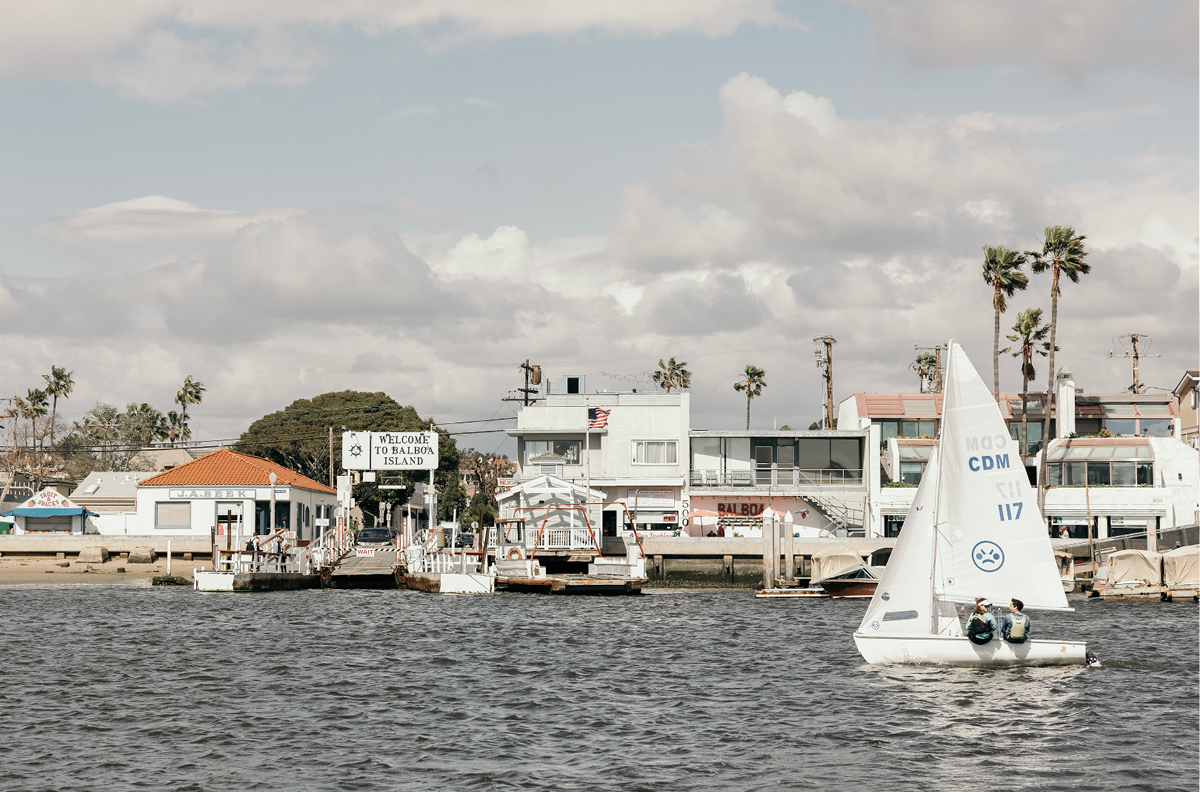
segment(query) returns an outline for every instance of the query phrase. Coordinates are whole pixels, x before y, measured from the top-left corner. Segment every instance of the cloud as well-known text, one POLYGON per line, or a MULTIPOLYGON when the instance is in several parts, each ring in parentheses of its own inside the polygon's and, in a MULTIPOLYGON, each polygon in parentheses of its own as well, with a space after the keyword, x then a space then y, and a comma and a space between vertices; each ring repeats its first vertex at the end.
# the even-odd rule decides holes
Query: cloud
POLYGON ((1193 83, 1196 79, 1198 18, 1196 3, 1185 0, 1015 0, 999 3, 982 0, 933 0, 916 4, 899 0, 848 0, 869 12, 874 43, 881 48, 898 48, 909 64, 923 68, 951 68, 964 65, 996 65, 1040 72, 1051 71, 1076 82, 1088 75, 1130 68, 1165 71, 1193 83))
POLYGON ((496 105, 489 101, 474 97, 468 97, 463 99, 463 104, 486 109, 495 109, 496 105))
POLYGON ((83 0, 62 0, 44 3, 12 3, 6 6, 0 32, 0 74, 34 74, 68 78, 85 77, 117 88, 125 95, 153 101, 171 101, 262 81, 292 84, 308 80, 327 59, 315 40, 335 29, 350 29, 371 37, 405 31, 430 46, 444 47, 474 41, 535 34, 566 35, 590 31, 613 35, 660 35, 683 31, 709 36, 725 36, 745 24, 792 24, 775 10, 776 0, 622 0, 604 3, 545 3, 540 0, 499 0, 483 3, 454 0, 363 0, 353 3, 327 1, 250 3, 219 0, 131 0, 115 4, 100 4, 83 0))
POLYGON ((282 220, 297 212, 293 209, 271 209, 248 211, 236 211, 204 209, 187 202, 163 196, 146 196, 141 198, 104 205, 56 218, 39 226, 36 233, 43 238, 78 236, 90 241, 110 243, 137 243, 149 240, 175 240, 219 236, 227 237, 246 225, 267 220, 282 220))
MULTIPOLYGON (((818 417, 823 390, 811 357, 812 337, 828 333, 838 339, 836 392, 914 390, 913 347, 957 339, 985 371, 993 342, 990 298, 980 276, 983 244, 1029 247, 1045 225, 1068 221, 1088 236, 1092 274, 1065 286, 1059 308, 1061 359, 1090 392, 1122 390, 1129 368, 1105 357, 1114 334, 1148 332, 1166 357, 1145 362, 1143 380, 1161 385, 1194 361, 1200 266, 1196 266, 1198 198, 1194 163, 1152 153, 1130 157, 1097 181, 1047 185, 1037 166, 1043 154, 1027 142, 1039 129, 1006 116, 956 115, 845 119, 831 99, 802 91, 783 94, 762 79, 744 74, 727 82, 718 95, 726 122, 718 142, 682 147, 678 173, 625 185, 604 233, 547 239, 511 222, 488 229, 465 228, 462 219, 403 197, 367 212, 292 209, 224 210, 153 196, 78 212, 42 223, 38 238, 73 250, 95 265, 69 278, 18 278, 0 272, 0 307, 8 320, 0 333, 12 354, 0 363, 0 376, 20 387, 49 360, 78 372, 78 403, 142 401, 167 405, 186 372, 207 381, 212 437, 241 431, 250 420, 301 397, 337 389, 383 390, 442 419, 492 416, 497 397, 520 383, 516 361, 540 362, 548 373, 637 373, 672 355, 690 362, 695 426, 738 427, 745 403, 729 386, 746 362, 766 368, 771 386, 754 406, 754 414, 805 427, 818 417), (382 220, 423 229, 402 234, 382 220)), ((1049 307, 1047 278, 1033 275, 1029 289, 1013 298, 1003 328, 1025 307, 1049 307)), ((1015 363, 1002 361, 1002 388, 1019 386, 1015 363)))
POLYGON ((1016 133, 997 129, 997 124, 981 125, 976 118, 911 116, 885 120, 851 121, 840 117, 830 99, 799 91, 784 96, 762 79, 743 74, 727 82, 720 91, 730 143, 733 173, 763 226, 789 238, 845 250, 878 253, 897 246, 940 246, 947 238, 964 237, 1037 221, 1044 211, 1045 198, 1028 161, 1016 147, 1016 133))
POLYGON ((395 119, 419 117, 430 117, 438 114, 439 110, 436 106, 430 105, 408 105, 397 109, 384 116, 388 119, 395 119))

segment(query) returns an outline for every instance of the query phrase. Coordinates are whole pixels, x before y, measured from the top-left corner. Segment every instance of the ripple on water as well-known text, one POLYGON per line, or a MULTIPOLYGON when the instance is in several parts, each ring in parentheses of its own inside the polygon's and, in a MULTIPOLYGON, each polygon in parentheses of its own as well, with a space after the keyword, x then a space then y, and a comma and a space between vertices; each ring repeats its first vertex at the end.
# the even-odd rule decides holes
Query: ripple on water
POLYGON ((0 697, 6 715, 0 747, 0 789, 185 790, 581 789, 676 790, 880 788, 899 790, 958 790, 983 784, 991 789, 1197 789, 1197 622, 1195 606, 1075 601, 1076 614, 1034 614, 1035 635, 1068 635, 1092 642, 1105 667, 985 670, 865 665, 850 638, 865 604, 851 601, 757 602, 744 591, 656 591, 639 598, 591 599, 507 595, 461 598, 402 592, 315 591, 265 595, 198 595, 187 589, 4 588, 6 674, 0 697))

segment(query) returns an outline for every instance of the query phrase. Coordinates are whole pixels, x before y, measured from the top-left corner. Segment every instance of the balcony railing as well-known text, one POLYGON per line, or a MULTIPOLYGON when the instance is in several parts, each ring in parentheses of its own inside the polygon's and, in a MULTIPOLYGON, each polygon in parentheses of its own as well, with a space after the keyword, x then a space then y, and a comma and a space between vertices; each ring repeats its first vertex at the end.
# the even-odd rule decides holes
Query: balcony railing
POLYGON ((863 483, 863 469, 812 469, 790 468, 760 468, 751 470, 717 471, 708 470, 692 471, 690 475, 690 487, 695 488, 750 488, 823 486, 857 486, 863 483))

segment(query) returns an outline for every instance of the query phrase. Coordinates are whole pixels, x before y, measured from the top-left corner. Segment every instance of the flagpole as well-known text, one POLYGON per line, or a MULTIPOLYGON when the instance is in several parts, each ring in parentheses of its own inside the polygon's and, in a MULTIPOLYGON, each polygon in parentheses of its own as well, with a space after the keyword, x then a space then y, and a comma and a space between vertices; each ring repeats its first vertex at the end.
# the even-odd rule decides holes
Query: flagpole
MULTIPOLYGON (((585 498, 585 503, 590 500, 590 397, 585 396, 585 445, 586 449, 585 462, 585 485, 586 489, 585 498)), ((591 523, 587 508, 585 505, 585 515, 589 524, 591 523)))

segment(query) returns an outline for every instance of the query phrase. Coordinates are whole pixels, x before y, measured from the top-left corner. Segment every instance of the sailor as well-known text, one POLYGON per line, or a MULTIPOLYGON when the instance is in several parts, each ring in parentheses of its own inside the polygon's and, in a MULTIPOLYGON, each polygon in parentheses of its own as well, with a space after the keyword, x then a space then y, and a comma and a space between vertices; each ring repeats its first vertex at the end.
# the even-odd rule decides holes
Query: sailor
POLYGON ((985 598, 977 598, 974 612, 969 620, 966 632, 969 640, 978 645, 984 645, 991 641, 997 628, 996 618, 988 611, 992 604, 985 598))
POLYGON ((1017 598, 1013 598, 1010 604, 1010 613, 1004 617, 1001 629, 1003 639, 1009 643, 1020 644, 1024 643, 1029 636, 1031 623, 1029 617, 1022 613, 1023 602, 1017 598))

